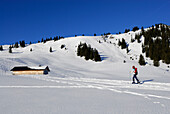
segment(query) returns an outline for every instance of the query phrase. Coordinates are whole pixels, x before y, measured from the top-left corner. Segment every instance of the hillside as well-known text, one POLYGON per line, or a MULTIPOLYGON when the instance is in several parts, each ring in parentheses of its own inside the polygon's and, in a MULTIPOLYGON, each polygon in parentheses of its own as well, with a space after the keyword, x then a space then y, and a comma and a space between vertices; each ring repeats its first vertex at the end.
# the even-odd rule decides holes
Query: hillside
POLYGON ((160 67, 154 67, 153 62, 148 56, 146 59, 145 53, 142 53, 142 45, 144 42, 144 36, 140 38, 141 42, 139 44, 136 39, 132 44, 131 40, 137 34, 141 33, 141 29, 137 31, 114 35, 111 34, 106 36, 81 36, 64 38, 54 42, 53 40, 45 43, 40 43, 28 45, 23 48, 12 48, 12 53, 9 53, 9 45, 3 46, 4 50, 0 52, 0 86, 1 92, 0 97, 2 97, 1 105, 3 105, 0 110, 7 113, 24 113, 89 113, 93 114, 104 113, 124 113, 135 114, 134 109, 138 110, 138 113, 170 113, 169 103, 170 97, 169 91, 170 83, 170 74, 168 65, 160 61, 160 67), (49 67, 51 71, 48 75, 27 75, 13 76, 10 71, 14 66, 38 66, 40 65, 49 67), (101 62, 95 62, 91 60, 86 61, 83 57, 77 56, 77 48, 80 43, 85 43, 98 50, 102 60, 101 62), (133 65, 137 67, 139 72, 138 76, 142 84, 138 85, 131 85, 131 76, 130 72, 133 65), (118 45, 119 39, 121 42, 124 37, 130 51, 127 53, 126 49, 123 49, 118 45), (138 62, 141 53, 143 55, 147 64, 144 66, 140 66, 138 62), (65 47, 61 49, 61 45, 65 45, 65 47), (17 107, 13 109, 12 104, 17 107), (51 46, 52 52, 49 51, 51 46), (10 112, 7 108, 11 108, 10 112), (40 104, 40 107, 35 106, 40 104))
MULTIPOLYGON (((78 68, 73 70, 78 71, 76 70, 80 68, 86 69, 90 69, 86 66, 90 66, 95 68, 96 66, 100 68, 101 70, 105 71, 107 67, 108 70, 115 65, 118 66, 117 64, 121 64, 121 69, 123 65, 127 71, 131 71, 130 70, 133 65, 137 66, 143 70, 148 67, 151 66, 151 68, 156 69, 156 68, 153 67, 153 60, 152 60, 148 57, 146 57, 146 53, 142 53, 142 44, 144 44, 144 36, 141 36, 140 41, 142 42, 138 43, 136 39, 133 43, 132 41, 130 40, 135 39, 135 35, 139 35, 141 32, 141 30, 134 31, 136 32, 131 31, 127 33, 119 34, 115 35, 99 36, 86 36, 70 37, 56 41, 49 41, 46 43, 41 43, 33 44, 29 45, 24 48, 18 47, 20 48, 12 48, 13 53, 9 53, 9 46, 7 45, 3 46, 4 50, 4 51, 1 52, 1 72, 6 72, 10 74, 10 69, 15 66, 20 65, 36 66, 43 65, 49 65, 53 70, 55 74, 55 70, 60 69, 65 69, 62 67, 68 67, 68 69, 73 68, 78 68), (91 45, 92 48, 96 48, 98 50, 102 60, 101 62, 96 63, 90 60, 86 61, 86 60, 77 56, 77 48, 81 41, 81 43, 86 43, 87 45, 91 45), (121 42, 124 38, 129 50, 128 54, 126 49, 122 49, 120 48, 122 47, 118 46, 119 39, 121 42), (140 66, 138 63, 140 54, 144 56, 146 63, 147 63, 145 67, 140 66), (50 46, 54 52, 50 53, 50 51, 50 46), (62 50, 61 47, 63 45, 65 46, 62 50), (4 64, 4 63, 8 63, 9 64, 4 64), (74 66, 75 67, 70 67, 70 66, 74 66), (32 51, 29 50, 32 49, 32 51), (81 63, 83 64, 78 64, 81 63)), ((162 63, 160 60, 160 67, 157 69, 167 70, 169 70, 168 65, 169 64, 162 63)), ((145 31, 149 30, 151 28, 146 28, 145 31)), ((113 72, 111 71, 106 71, 108 72, 113 72)))

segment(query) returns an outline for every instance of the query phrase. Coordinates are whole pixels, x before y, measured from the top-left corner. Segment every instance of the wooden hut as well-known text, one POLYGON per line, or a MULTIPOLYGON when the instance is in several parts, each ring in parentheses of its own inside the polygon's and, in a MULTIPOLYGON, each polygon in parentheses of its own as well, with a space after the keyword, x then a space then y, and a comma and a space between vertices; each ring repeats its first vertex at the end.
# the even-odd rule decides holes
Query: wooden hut
POLYGON ((48 74, 49 71, 50 73, 50 70, 48 66, 44 67, 35 67, 21 66, 16 66, 18 67, 13 67, 15 68, 11 69, 13 75, 41 75, 48 74))

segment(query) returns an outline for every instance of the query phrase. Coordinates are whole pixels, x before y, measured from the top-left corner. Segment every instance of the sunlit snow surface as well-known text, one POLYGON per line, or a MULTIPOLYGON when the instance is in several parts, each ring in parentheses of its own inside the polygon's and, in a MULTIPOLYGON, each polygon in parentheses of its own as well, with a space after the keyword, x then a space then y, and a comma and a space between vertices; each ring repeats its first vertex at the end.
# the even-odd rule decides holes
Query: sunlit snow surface
POLYGON ((144 39, 142 37, 140 45, 137 42, 131 43, 131 38, 141 31, 134 32, 130 32, 125 34, 108 36, 113 38, 106 38, 105 40, 100 36, 81 36, 62 39, 56 42, 50 41, 44 44, 43 43, 33 44, 23 48, 13 49, 12 55, 8 51, 8 45, 4 46, 4 51, 0 52, 0 111, 5 114, 79 114, 149 114, 170 114, 170 74, 168 65, 161 63, 159 68, 152 65, 154 62, 147 58, 148 65, 144 66, 139 66, 138 62, 139 56, 142 52, 141 46, 144 39), (80 42, 90 44, 92 48, 96 48, 99 52, 102 58, 102 62, 87 61, 83 58, 76 56, 77 47, 80 42), (9 71, 15 66, 26 66, 35 67, 40 65, 49 67, 51 71, 48 75, 23 75, 15 76, 9 71), (138 77, 142 84, 131 84, 131 76, 130 72, 133 65, 135 65, 138 69, 139 73, 138 77), (122 50, 117 46, 118 40, 124 38, 129 45, 130 52, 127 55, 126 50, 122 50), (61 49, 61 44, 65 44, 65 48, 61 49), (50 47, 52 47, 53 53, 49 52, 50 47), (135 59, 131 61, 130 57, 135 59), (32 47, 33 51, 29 52, 32 47), (125 59, 126 63, 123 63, 125 59))

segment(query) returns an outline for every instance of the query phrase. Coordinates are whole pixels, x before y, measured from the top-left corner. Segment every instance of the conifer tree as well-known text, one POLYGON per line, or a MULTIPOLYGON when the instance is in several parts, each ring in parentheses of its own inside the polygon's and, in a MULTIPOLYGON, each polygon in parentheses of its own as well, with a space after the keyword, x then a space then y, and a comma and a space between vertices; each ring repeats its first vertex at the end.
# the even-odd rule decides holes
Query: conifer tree
POLYGON ((118 45, 121 46, 122 44, 122 43, 119 38, 118 45))
POLYGON ((80 56, 80 54, 81 48, 80 50, 81 45, 78 45, 77 52, 77 56, 80 56))
POLYGON ((94 58, 94 52, 92 48, 90 50, 90 59, 93 60, 94 58))
POLYGON ((142 34, 143 36, 144 34, 144 27, 141 28, 142 34))
POLYGON ((159 28, 159 24, 155 24, 156 29, 158 29, 159 28))
POLYGON ((21 47, 25 47, 25 41, 23 40, 24 41, 20 41, 20 45, 21 47))
POLYGON ((145 47, 146 57, 149 57, 149 48, 147 47, 145 47))
POLYGON ((154 61, 153 60, 154 66, 159 67, 160 63, 159 65, 159 61, 155 60, 154 61))
POLYGON ((170 64, 170 49, 168 54, 166 54, 165 59, 164 59, 166 64, 170 64))
POLYGON ((14 46, 16 48, 20 47, 19 46, 17 41, 14 46))
POLYGON ((42 37, 41 42, 44 42, 44 39, 42 37))
POLYGON ((123 33, 127 33, 131 30, 129 29, 125 29, 125 32, 123 33))
POLYGON ((56 36, 56 38, 55 36, 53 40, 56 41, 58 40, 58 36, 56 36))
POLYGON ((136 25, 132 30, 132 31, 136 32, 135 31, 139 30, 139 29, 136 25))
POLYGON ((84 53, 85 53, 85 59, 88 60, 90 59, 90 53, 87 48, 84 53))
POLYGON ((144 58, 142 55, 143 54, 140 54, 139 63, 141 65, 146 65, 144 58))
POLYGON ((49 51, 52 52, 52 48, 51 46, 49 51))
POLYGON ((89 59, 93 60, 97 62, 97 61, 101 61, 100 55, 99 54, 97 50, 96 49, 92 50, 94 49, 90 47, 92 46, 88 45, 88 47, 86 43, 82 44, 81 41, 79 45, 78 44, 77 52, 77 56, 83 57, 84 56, 86 60, 90 60, 89 59))
POLYGON ((126 43, 124 38, 123 37, 121 45, 122 43, 121 48, 121 49, 125 49, 126 47, 126 43))
POLYGON ((0 51, 3 51, 3 46, 1 44, 0 49, 0 51))
POLYGON ((156 24, 155 27, 153 26, 148 30, 143 32, 144 40, 144 46, 142 48, 144 53, 146 53, 146 57, 150 57, 153 61, 154 59, 154 65, 157 66, 159 65, 159 60, 161 60, 167 64, 168 64, 170 60, 169 55, 170 57, 170 48, 169 44, 170 45, 168 37, 169 38, 170 38, 170 34, 169 27, 163 24, 156 24))
POLYGON ((9 53, 12 53, 12 48, 13 47, 9 46, 9 53))
POLYGON ((97 61, 101 61, 100 55, 99 54, 97 50, 95 48, 94 53, 94 59, 97 63, 97 61))

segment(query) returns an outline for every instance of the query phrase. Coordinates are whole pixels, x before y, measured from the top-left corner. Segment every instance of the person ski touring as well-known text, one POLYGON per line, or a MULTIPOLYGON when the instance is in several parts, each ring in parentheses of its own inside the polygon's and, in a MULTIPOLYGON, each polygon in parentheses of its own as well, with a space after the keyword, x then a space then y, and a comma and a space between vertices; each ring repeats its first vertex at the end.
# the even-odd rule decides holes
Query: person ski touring
POLYGON ((133 72, 132 70, 133 76, 133 80, 132 84, 135 84, 135 78, 138 84, 140 83, 140 82, 137 77, 138 73, 137 68, 134 67, 136 66, 132 66, 133 72))

